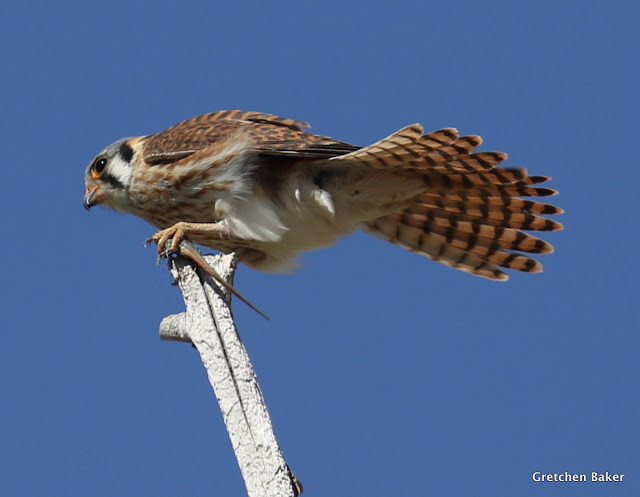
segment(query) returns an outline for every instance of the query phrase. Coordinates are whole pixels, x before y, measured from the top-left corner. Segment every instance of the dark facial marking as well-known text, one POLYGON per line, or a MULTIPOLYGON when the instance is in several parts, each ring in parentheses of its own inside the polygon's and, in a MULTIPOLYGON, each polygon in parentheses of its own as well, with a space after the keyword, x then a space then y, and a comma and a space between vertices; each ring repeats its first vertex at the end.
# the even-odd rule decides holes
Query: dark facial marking
POLYGON ((134 152, 133 148, 126 142, 123 142, 120 147, 119 152, 121 156, 126 162, 130 162, 133 156, 134 152))
POLYGON ((103 174, 100 180, 116 189, 124 189, 124 184, 115 177, 110 174, 106 173, 107 174, 103 174))

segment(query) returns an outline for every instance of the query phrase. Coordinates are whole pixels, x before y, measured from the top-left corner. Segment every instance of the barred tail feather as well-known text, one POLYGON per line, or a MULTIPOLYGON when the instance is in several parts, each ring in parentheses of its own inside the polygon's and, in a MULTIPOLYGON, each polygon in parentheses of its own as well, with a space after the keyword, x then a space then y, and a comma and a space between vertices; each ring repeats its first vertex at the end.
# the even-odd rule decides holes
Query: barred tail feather
POLYGON ((444 172, 465 174, 489 171, 507 158, 507 154, 500 152, 486 152, 474 153, 476 147, 482 143, 482 139, 476 135, 459 137, 458 132, 455 128, 446 128, 423 135, 423 129, 421 125, 415 124, 406 127, 391 135, 371 145, 359 149, 350 153, 331 158, 330 161, 357 161, 374 169, 397 170, 413 170, 425 173, 440 173, 444 172))
POLYGON ((484 260, 479 256, 432 237, 426 235, 416 228, 398 224, 387 216, 366 223, 362 226, 362 230, 420 255, 453 268, 492 280, 504 281, 508 280, 508 275, 492 264, 484 260))
POLYGON ((418 182, 418 193, 408 203, 396 204, 397 211, 363 222, 363 230, 419 254, 457 269, 494 280, 507 280, 507 276, 500 267, 527 272, 541 272, 543 266, 525 253, 551 253, 554 249, 549 243, 524 231, 553 231, 562 229, 562 224, 542 216, 562 213, 562 209, 549 204, 520 197, 543 197, 555 195, 558 191, 538 185, 549 180, 547 176, 530 176, 525 168, 506 168, 496 167, 508 157, 502 152, 475 152, 482 139, 475 135, 460 137, 456 128, 446 128, 423 135, 421 126, 416 124, 407 127, 374 144, 341 156, 333 157, 331 161, 355 161, 368 168, 387 171, 393 175, 408 178, 418 182))
POLYGON ((561 223, 543 217, 537 214, 557 214, 563 211, 554 206, 512 197, 482 198, 466 198, 466 200, 456 196, 430 193, 421 195, 415 199, 415 206, 423 206, 442 213, 459 214, 465 219, 482 218, 488 225, 509 227, 527 230, 554 231, 562 229, 561 223))

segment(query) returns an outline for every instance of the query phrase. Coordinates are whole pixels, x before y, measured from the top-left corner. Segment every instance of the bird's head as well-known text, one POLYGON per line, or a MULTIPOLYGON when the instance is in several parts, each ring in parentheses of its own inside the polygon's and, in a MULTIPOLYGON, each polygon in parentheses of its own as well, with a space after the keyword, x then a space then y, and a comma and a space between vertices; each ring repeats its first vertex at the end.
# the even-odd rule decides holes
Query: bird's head
POLYGON ((129 138, 123 138, 103 149, 88 165, 85 172, 85 183, 86 187, 83 204, 88 211, 93 205, 102 204, 122 212, 131 212, 131 201, 128 191, 131 178, 135 153, 132 145, 135 139, 129 138))

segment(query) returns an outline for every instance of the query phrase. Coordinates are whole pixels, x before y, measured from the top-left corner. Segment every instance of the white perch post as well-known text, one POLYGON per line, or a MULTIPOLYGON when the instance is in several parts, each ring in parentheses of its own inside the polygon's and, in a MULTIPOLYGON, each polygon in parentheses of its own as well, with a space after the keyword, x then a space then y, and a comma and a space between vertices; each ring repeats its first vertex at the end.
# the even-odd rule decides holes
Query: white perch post
MULTIPOLYGON (((177 257, 169 261, 170 270, 181 290, 186 306, 186 312, 165 317, 160 325, 160 337, 166 340, 191 342, 199 352, 220 407, 233 449, 243 477, 249 497, 295 497, 302 492, 302 488, 285 461, 274 434, 269 414, 252 365, 246 350, 238 334, 230 307, 230 297, 218 283, 183 257, 177 257)), ((221 254, 214 256, 204 256, 208 263, 227 281, 232 284, 237 262, 234 254, 221 254)))

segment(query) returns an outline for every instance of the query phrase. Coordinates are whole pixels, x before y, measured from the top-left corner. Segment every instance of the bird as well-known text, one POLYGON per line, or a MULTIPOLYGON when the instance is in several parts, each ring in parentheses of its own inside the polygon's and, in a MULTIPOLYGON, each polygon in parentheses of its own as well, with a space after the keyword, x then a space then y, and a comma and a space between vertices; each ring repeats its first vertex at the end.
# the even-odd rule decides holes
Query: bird
POLYGON ((525 168, 498 167, 507 157, 506 153, 475 151, 483 140, 477 135, 462 136, 451 126, 427 133, 420 124, 411 124, 364 148, 307 131, 308 123, 256 111, 224 110, 187 119, 155 134, 123 138, 101 150, 85 169, 84 208, 100 204, 144 219, 159 230, 149 239, 157 244, 160 255, 179 251, 182 240, 227 253, 236 252, 239 261, 259 271, 287 273, 297 266, 298 254, 333 245, 338 239, 359 229, 407 250, 466 273, 497 281, 508 280, 507 269, 533 273, 542 271, 542 264, 529 255, 552 253, 552 244, 528 232, 562 230, 562 224, 545 216, 563 213, 561 208, 536 200, 558 192, 538 185, 551 179, 546 176, 530 176, 525 168))

